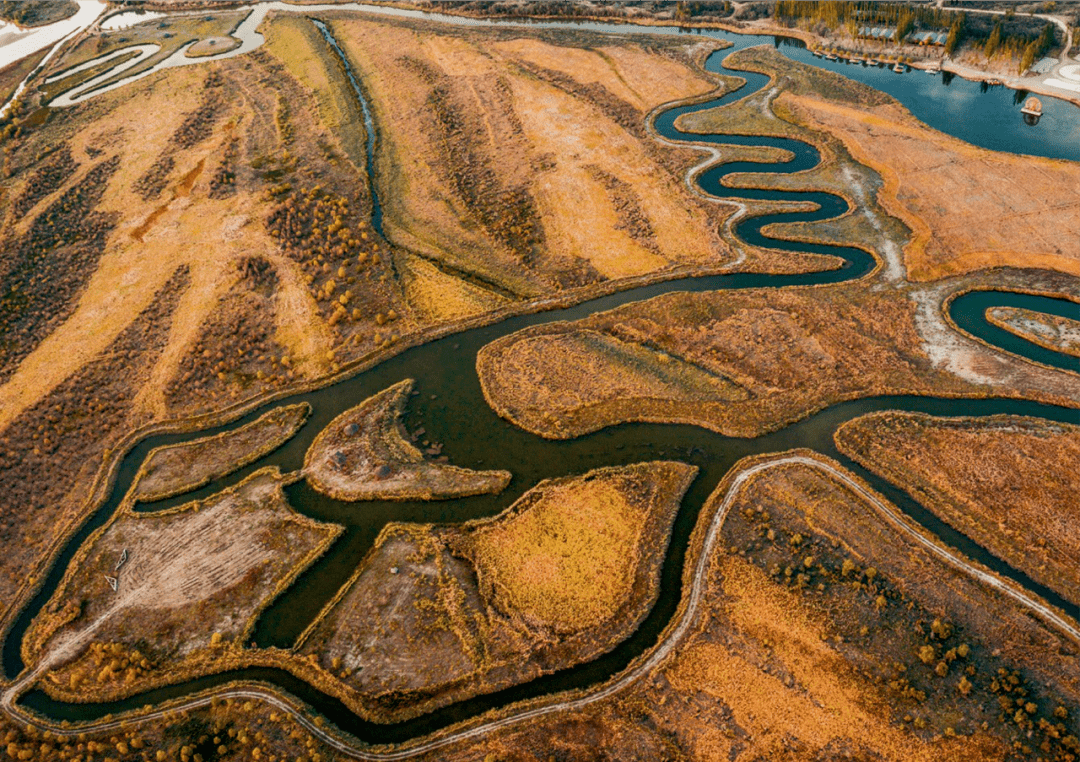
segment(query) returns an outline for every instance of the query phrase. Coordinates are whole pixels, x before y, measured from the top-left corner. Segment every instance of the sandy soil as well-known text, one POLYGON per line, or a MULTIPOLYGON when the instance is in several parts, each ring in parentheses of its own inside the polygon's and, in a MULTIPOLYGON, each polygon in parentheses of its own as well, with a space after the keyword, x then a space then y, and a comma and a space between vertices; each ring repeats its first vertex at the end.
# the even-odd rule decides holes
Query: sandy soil
POLYGON ((987 320, 996 325, 1044 347, 1076 356, 1080 356, 1080 321, 1028 310, 1004 307, 987 310, 987 320))
MULTIPOLYGON (((56 671, 63 663, 76 660, 54 675, 54 682, 73 688, 89 675, 81 658, 91 632, 94 643, 118 643, 127 649, 137 648, 148 663, 143 670, 160 672, 183 667, 184 659, 214 659, 215 649, 241 646, 258 613, 339 535, 342 528, 315 522, 293 512, 284 499, 282 476, 273 468, 260 470, 237 485, 200 502, 150 514, 122 513, 81 549, 60 587, 32 626, 23 647, 27 663, 46 662, 56 671)), ((98 677, 102 688, 119 688, 108 684, 125 676, 121 674, 98 677)), ((138 691, 133 678, 128 678, 122 690, 138 691)))

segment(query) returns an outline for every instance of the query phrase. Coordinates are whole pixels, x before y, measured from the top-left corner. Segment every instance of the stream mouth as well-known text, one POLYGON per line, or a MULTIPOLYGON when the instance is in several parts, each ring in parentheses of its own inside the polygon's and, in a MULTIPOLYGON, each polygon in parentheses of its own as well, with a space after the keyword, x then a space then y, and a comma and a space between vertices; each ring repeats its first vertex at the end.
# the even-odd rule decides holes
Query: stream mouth
MULTIPOLYGON (((913 411, 942 416, 1028 415, 1066 423, 1080 423, 1078 410, 1018 400, 888 396, 838 403, 771 433, 751 439, 727 437, 688 425, 622 424, 568 441, 543 440, 500 419, 484 400, 475 368, 476 353, 490 342, 524 328, 560 320, 572 320, 670 292, 800 286, 848 282, 868 275, 877 263, 870 253, 855 247, 790 242, 768 237, 761 230, 773 222, 822 221, 847 213, 848 201, 831 193, 746 190, 723 186, 723 178, 742 171, 790 173, 814 168, 821 159, 814 146, 789 138, 686 134, 674 127, 679 116, 728 104, 758 92, 770 82, 766 75, 739 71, 747 83, 738 90, 706 102, 672 107, 656 115, 652 125, 660 136, 673 142, 771 146, 792 152, 789 162, 729 164, 706 169, 694 178, 702 192, 719 198, 813 202, 815 210, 744 218, 733 227, 736 235, 748 244, 786 252, 808 252, 841 258, 844 264, 838 269, 798 275, 726 274, 666 281, 605 296, 567 308, 511 318, 413 347, 361 374, 321 389, 278 400, 227 425, 192 433, 149 436, 134 446, 122 459, 112 492, 59 554, 40 591, 20 614, 4 642, 3 667, 9 681, 24 669, 19 649, 30 623, 55 590, 77 549, 112 516, 150 450, 242 426, 274 407, 307 401, 314 412, 297 435, 274 453, 195 492, 143 506, 139 510, 160 510, 233 485, 260 468, 273 465, 286 472, 298 469, 313 438, 339 413, 404 378, 414 378, 419 395, 410 402, 406 423, 411 430, 423 425, 456 466, 481 470, 506 468, 515 476, 504 493, 443 502, 366 502, 362 508, 316 493, 302 481, 286 488, 290 506, 307 516, 346 527, 338 541, 261 614, 252 637, 258 647, 289 648, 352 574, 388 521, 454 523, 498 514, 539 481, 598 468, 668 458, 696 465, 701 471, 683 500, 663 566, 658 600, 634 635, 594 661, 437 710, 411 721, 388 725, 365 722, 339 701, 283 670, 260 668, 234 670, 150 691, 121 701, 92 704, 65 704, 36 689, 20 698, 21 705, 56 721, 89 722, 241 681, 261 682, 297 698, 352 736, 371 744, 405 742, 519 701, 603 683, 655 645, 675 613, 682 595, 682 577, 687 545, 708 496, 737 460, 753 455, 804 447, 833 457, 895 503, 901 511, 953 549, 981 563, 1078 619, 1078 608, 1026 577, 930 514, 906 494, 837 453, 831 437, 838 426, 856 417, 881 410, 913 411)), ((984 317, 987 306, 1020 306, 1040 311, 1077 309, 1072 302, 1009 292, 979 291, 953 299, 949 312, 963 329, 995 345, 1042 363, 1044 349, 991 326, 984 317)), ((360 83, 328 27, 314 21, 341 61, 364 114, 373 212, 382 222, 375 171, 376 127, 360 83)), ((746 43, 712 53, 704 64, 709 71, 720 72, 724 59, 746 43)), ((1062 354, 1056 367, 1073 370, 1062 354)))

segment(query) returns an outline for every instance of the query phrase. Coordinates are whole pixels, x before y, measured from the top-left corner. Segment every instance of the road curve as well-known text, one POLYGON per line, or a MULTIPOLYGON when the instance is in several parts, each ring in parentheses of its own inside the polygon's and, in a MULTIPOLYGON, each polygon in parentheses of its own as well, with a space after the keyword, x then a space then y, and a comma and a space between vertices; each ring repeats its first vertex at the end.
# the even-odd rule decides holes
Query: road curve
POLYGON ((258 687, 231 688, 185 701, 135 717, 68 726, 53 723, 19 709, 15 704, 19 696, 29 688, 39 671, 35 669, 17 681, 0 695, 0 708, 14 720, 61 737, 70 737, 85 733, 99 733, 146 723, 180 712, 201 708, 224 699, 257 699, 288 714, 301 726, 321 741, 341 753, 358 760, 403 760, 533 719, 561 712, 577 710, 618 693, 649 673, 672 653, 691 629, 698 615, 708 575, 708 568, 727 514, 746 483, 755 476, 769 469, 795 464, 822 470, 873 506, 887 521, 946 563, 1013 599, 1080 644, 1080 632, 1075 625, 1044 604, 1032 598, 1012 584, 969 563, 927 537, 884 500, 861 484, 851 475, 820 459, 800 454, 781 454, 740 471, 733 479, 711 520, 693 570, 687 601, 678 620, 646 657, 615 678, 584 695, 530 708, 406 748, 375 751, 325 727, 310 718, 303 708, 268 688, 258 687))

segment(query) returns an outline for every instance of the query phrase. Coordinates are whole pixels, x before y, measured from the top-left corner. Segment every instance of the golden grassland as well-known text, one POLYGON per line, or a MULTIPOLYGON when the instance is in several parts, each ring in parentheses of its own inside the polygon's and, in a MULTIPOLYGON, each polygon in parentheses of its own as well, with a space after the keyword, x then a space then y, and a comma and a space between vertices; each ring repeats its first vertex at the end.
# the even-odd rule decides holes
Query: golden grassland
POLYGON ((390 266, 369 256, 380 247, 365 228, 366 178, 346 158, 336 132, 320 124, 317 98, 264 49, 237 59, 169 70, 67 110, 53 112, 44 124, 5 143, 5 176, 0 202, 6 285, 22 298, 1 304, 4 339, 0 344, 0 465, 6 487, 0 510, 3 538, 21 549, 0 559, 0 600, 13 602, 15 589, 33 578, 33 555, 52 545, 79 514, 108 449, 140 427, 221 409, 333 373, 344 363, 382 351, 413 324, 407 316, 390 322, 386 315, 409 313, 389 278, 390 266), (282 249, 266 217, 286 204, 267 193, 285 181, 307 190, 293 208, 322 216, 331 207, 356 240, 349 263, 282 249), (347 319, 335 318, 346 291, 352 292, 347 319), (339 279, 340 288, 330 295, 327 278, 339 279))
POLYGON ((194 490, 259 459, 288 441, 302 427, 311 411, 310 404, 302 403, 276 408, 242 427, 215 435, 175 445, 156 448, 145 459, 133 483, 132 498, 142 502, 151 502, 194 490))
POLYGON ((1077 500, 1075 463, 1080 462, 1080 427, 1015 416, 1003 416, 991 420, 938 418, 914 413, 885 412, 861 417, 845 424, 834 434, 838 448, 867 468, 909 492, 928 509, 1003 560, 1074 603, 1080 604, 1080 571, 1072 560, 1080 556, 1080 505, 1077 500))
MULTIPOLYGON (((437 33, 400 23, 340 22, 341 41, 379 39, 374 51, 348 48, 381 121, 379 160, 397 178, 395 131, 442 136, 425 142, 424 151, 443 150, 432 171, 440 182, 383 194, 389 226, 410 224, 408 215, 395 217, 394 203, 412 204, 431 188, 447 192, 452 208, 435 230, 459 230, 462 218, 477 243, 466 261, 451 247, 406 249, 378 238, 367 221, 371 203, 359 149, 365 136, 346 81, 328 46, 297 18, 277 17, 262 26, 268 44, 247 56, 168 70, 61 112, 7 142, 0 208, 5 256, 14 263, 8 279, 27 299, 4 307, 0 375, 0 463, 12 487, 1 501, 0 531, 27 551, 0 560, 0 600, 13 600, 14 590, 33 575, 32 553, 51 546, 79 512, 104 455, 132 429, 224 409, 325 378, 351 363, 373 361, 419 330, 510 307, 524 295, 550 294, 594 279, 587 256, 565 256, 535 237, 543 223, 535 178, 564 178, 556 167, 523 161, 516 152, 530 143, 526 156, 542 156, 548 106, 563 114, 558 148, 567 172, 607 198, 616 242, 632 237, 641 263, 659 254, 667 263, 650 278, 689 266, 720 267, 730 260, 715 230, 728 211, 690 200, 679 178, 696 153, 659 146, 644 130, 644 111, 667 99, 712 88, 692 61, 704 51, 676 45, 647 48, 596 37, 437 33), (503 147, 486 125, 435 125, 426 97, 446 93, 443 115, 491 113, 490 129, 510 130, 503 147), (382 61, 364 56, 390 56, 381 37, 417 42, 418 57, 382 61), (513 174, 511 184, 470 185, 477 167, 513 174), (614 152, 593 157, 594 147, 602 137, 614 152), (525 216, 508 223, 501 212, 509 207, 525 216), (407 101, 417 106, 411 113, 390 112, 407 101), (592 132, 568 129, 581 117, 592 132)), ((818 258, 769 255, 757 264, 782 272, 822 265, 818 258)), ((561 228, 578 236, 586 226, 565 221, 561 228)), ((572 294, 613 287, 607 280, 572 294)))
POLYGON ((293 512, 281 491, 286 481, 275 468, 267 468, 207 499, 159 512, 140 514, 131 511, 129 503, 79 551, 55 594, 31 627, 22 647, 27 664, 50 663, 45 686, 68 700, 104 699, 134 693, 178 673, 188 674, 202 667, 216 672, 218 663, 241 650, 259 612, 330 546, 343 529, 316 522, 293 512), (117 580, 115 591, 106 577, 117 580))
POLYGON ((644 116, 650 108, 671 99, 705 93, 714 86, 694 69, 687 54, 674 47, 649 53, 632 43, 593 49, 455 30, 431 30, 352 19, 333 22, 333 28, 365 82, 381 125, 379 167, 389 234, 397 243, 503 295, 534 296, 563 288, 690 264, 720 263, 727 257, 715 234, 709 205, 696 202, 679 182, 678 170, 644 132, 644 116))
MULTIPOLYGON (((597 749, 616 759, 757 760, 858 759, 896 760, 1075 759, 1079 688, 1076 677, 1077 645, 1021 611, 1012 601, 948 565, 896 529, 872 504, 827 472, 804 464, 785 464, 762 470, 738 487, 712 555, 708 557, 702 597, 688 631, 663 659, 626 687, 591 704, 519 723, 420 758, 450 760, 506 757, 524 761, 587 757, 597 749), (1053 664, 1038 656, 1048 647, 1060 656, 1053 664)), ((777 457, 773 454, 743 461, 725 478, 704 509, 695 534, 684 578, 688 585, 711 520, 739 473, 777 457)))
POLYGON ((300 82, 313 93, 318 102, 319 122, 329 132, 337 136, 345 152, 354 165, 362 171, 366 164, 365 143, 367 137, 360 105, 347 87, 339 69, 339 64, 330 57, 318 29, 306 18, 299 18, 290 14, 273 17, 272 22, 263 30, 266 34, 266 49, 279 59, 300 82))
POLYGON ((868 290, 859 283, 836 286, 691 294, 675 293, 628 305, 572 323, 553 323, 526 329, 492 342, 478 353, 477 366, 486 399, 499 414, 529 431, 551 438, 569 438, 625 421, 688 421, 733 436, 755 436, 789 423, 837 401, 881 394, 920 393, 981 396, 991 383, 996 394, 1039 398, 1076 405, 1074 381, 1065 373, 1019 369, 1019 362, 974 343, 966 351, 968 369, 940 364, 934 336, 924 327, 920 304, 901 290, 868 290), (711 384, 688 384, 687 379, 709 379, 711 384))
POLYGON ((341 698, 362 716, 382 722, 398 721, 462 699, 517 684, 558 669, 585 662, 614 647, 637 627, 655 600, 664 553, 681 498, 697 470, 671 461, 596 470, 585 475, 541 482, 499 516, 454 526, 389 524, 351 580, 301 639, 301 652, 316 660, 326 678, 348 689, 341 698))
POLYGON ((402 423, 402 418, 414 381, 407 379, 369 398, 357 406, 343 412, 318 434, 305 455, 304 476, 315 490, 341 500, 432 500, 456 498, 480 494, 499 494, 509 483, 513 475, 507 471, 478 471, 432 462, 412 442, 402 423))
POLYGON ((910 279, 922 281, 998 266, 1045 268, 1080 276, 1080 253, 1067 243, 1080 237, 1080 170, 1075 163, 985 150, 940 133, 919 122, 905 109, 894 102, 865 109, 824 102, 818 98, 785 94, 781 99, 810 125, 839 137, 855 159, 879 172, 885 181, 880 201, 915 232, 903 253, 910 279))
POLYGON ((1021 308, 1003 307, 997 307, 987 310, 986 317, 988 322, 1045 348, 1075 356, 1080 356, 1080 320, 1042 313, 1021 308))
POLYGON ((597 627, 612 618, 632 597, 644 566, 644 550, 655 550, 655 513, 661 509, 661 518, 673 516, 678 497, 695 474, 693 468, 670 462, 637 469, 617 469, 595 472, 585 479, 552 480, 539 485, 496 520, 472 526, 460 548, 476 565, 479 586, 495 607, 506 612, 514 612, 561 635, 597 627))

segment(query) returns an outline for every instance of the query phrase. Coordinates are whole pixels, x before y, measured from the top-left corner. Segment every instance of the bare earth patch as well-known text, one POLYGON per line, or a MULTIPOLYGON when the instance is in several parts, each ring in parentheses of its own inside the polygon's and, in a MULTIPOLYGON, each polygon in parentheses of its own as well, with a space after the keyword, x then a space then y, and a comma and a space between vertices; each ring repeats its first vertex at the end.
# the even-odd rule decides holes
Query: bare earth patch
POLYGON ((137 677, 157 681, 202 670, 214 671, 240 650, 259 612, 330 546, 342 529, 313 521, 291 511, 281 490, 286 481, 274 467, 252 473, 246 480, 207 499, 161 512, 138 515, 125 508, 78 552, 56 593, 31 627, 23 646, 26 663, 50 666, 49 685, 66 697, 108 696, 139 691, 137 677), (96 652, 86 650, 90 640, 140 652, 127 668, 89 669, 96 652))
POLYGON ((1002 559, 1073 602, 1080 604, 1080 572, 1075 561, 1080 555, 1080 505, 1076 490, 1076 464, 1080 462, 1080 427, 1032 418, 1005 416, 993 420, 933 417, 914 413, 886 412, 864 416, 844 424, 834 435, 839 449, 873 472, 908 491, 928 509, 1002 559))
POLYGON ((400 420, 414 383, 410 378, 381 392, 335 418, 316 438, 305 456, 304 475, 315 490, 342 500, 434 500, 502 492, 513 476, 508 471, 475 471, 429 461, 411 442, 400 420))
POLYGON ((194 490, 261 458, 291 439, 304 423, 310 413, 310 406, 306 403, 275 408, 256 420, 237 429, 176 445, 157 448, 149 454, 141 467, 134 484, 132 496, 136 501, 151 502, 194 490))
POLYGON ((987 321, 1022 338, 1052 350, 1080 357, 1080 320, 1066 318, 1019 308, 1003 307, 995 307, 986 312, 987 321))
POLYGON ((658 592, 659 576, 674 516, 697 469, 679 463, 659 462, 596 470, 583 476, 543 481, 499 516, 462 525, 389 525, 352 580, 306 635, 301 649, 351 689, 344 699, 365 717, 384 722, 398 721, 453 702, 522 682, 596 657, 627 637, 645 617, 658 592))

